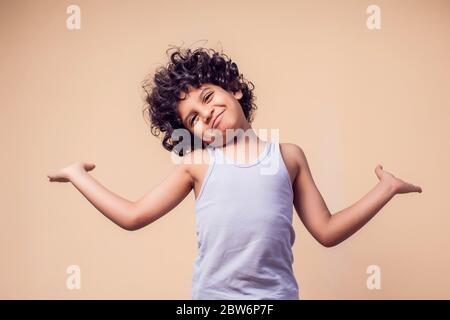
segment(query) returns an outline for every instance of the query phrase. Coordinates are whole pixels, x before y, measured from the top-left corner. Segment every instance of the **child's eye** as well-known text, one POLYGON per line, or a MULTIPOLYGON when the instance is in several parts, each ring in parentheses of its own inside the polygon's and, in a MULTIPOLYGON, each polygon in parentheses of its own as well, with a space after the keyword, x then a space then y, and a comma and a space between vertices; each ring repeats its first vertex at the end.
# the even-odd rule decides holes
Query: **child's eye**
MULTIPOLYGON (((193 126, 194 122, 197 119, 197 115, 193 115, 195 116, 191 117, 190 125, 193 126)), ((205 102, 210 98, 208 97, 212 96, 212 93, 207 94, 204 98, 204 102, 205 102)))
POLYGON ((206 95, 204 99, 204 102, 206 102, 211 95, 212 97, 212 93, 211 93, 207 95, 206 95))
POLYGON ((190 122, 191 126, 194 124, 194 120, 197 118, 197 115, 194 115, 191 119, 191 124, 190 122))

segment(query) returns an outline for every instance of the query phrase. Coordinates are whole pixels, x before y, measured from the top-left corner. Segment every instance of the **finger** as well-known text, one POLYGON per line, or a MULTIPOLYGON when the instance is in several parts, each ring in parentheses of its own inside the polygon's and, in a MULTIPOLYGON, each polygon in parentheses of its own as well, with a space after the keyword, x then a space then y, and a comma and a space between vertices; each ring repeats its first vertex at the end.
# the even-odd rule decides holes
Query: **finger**
POLYGON ((380 164, 378 164, 375 169, 375 172, 378 178, 381 180, 381 172, 382 174, 383 166, 380 164))
POLYGON ((89 171, 94 169, 95 168, 95 164, 93 163, 86 163, 85 165, 85 169, 89 171))
POLYGON ((421 193, 422 191, 421 187, 416 185, 410 184, 409 184, 411 191, 416 192, 417 192, 421 193))

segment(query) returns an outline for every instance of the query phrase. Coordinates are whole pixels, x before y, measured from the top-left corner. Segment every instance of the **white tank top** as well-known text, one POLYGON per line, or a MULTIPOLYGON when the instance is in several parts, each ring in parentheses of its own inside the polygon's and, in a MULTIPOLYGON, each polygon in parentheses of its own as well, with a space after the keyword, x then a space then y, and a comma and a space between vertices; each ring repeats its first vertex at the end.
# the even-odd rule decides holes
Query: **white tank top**
POLYGON ((276 300, 299 299, 299 288, 293 272, 292 264, 294 260, 292 249, 295 239, 295 233, 292 225, 293 207, 293 192, 290 177, 282 157, 279 143, 267 142, 264 150, 257 159, 249 163, 235 162, 225 155, 221 147, 206 147, 211 158, 205 177, 195 204, 196 213, 196 230, 198 246, 198 254, 194 264, 194 272, 192 278, 192 299, 271 299, 276 300))

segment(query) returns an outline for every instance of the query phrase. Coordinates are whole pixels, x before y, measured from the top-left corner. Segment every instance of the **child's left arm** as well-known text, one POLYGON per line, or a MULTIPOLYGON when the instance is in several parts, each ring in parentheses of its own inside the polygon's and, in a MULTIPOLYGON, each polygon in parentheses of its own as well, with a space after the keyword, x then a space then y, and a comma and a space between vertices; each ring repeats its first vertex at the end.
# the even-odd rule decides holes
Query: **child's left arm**
POLYGON ((385 171, 380 164, 375 169, 375 173, 379 180, 378 184, 359 200, 352 205, 332 215, 328 209, 320 193, 315 184, 305 155, 301 147, 295 146, 295 152, 298 166, 297 175, 293 183, 294 195, 294 205, 299 216, 304 225, 317 241, 327 247, 332 247, 340 243, 352 235, 368 222, 381 208, 397 194, 415 192, 422 192, 421 187, 406 182, 385 171))

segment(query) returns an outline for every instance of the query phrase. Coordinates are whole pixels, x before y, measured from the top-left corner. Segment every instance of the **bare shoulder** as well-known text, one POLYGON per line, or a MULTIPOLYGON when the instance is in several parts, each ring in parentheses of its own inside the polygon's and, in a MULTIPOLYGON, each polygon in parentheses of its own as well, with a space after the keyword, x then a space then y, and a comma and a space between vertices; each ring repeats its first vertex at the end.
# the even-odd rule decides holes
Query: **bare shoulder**
POLYGON ((189 173, 194 180, 198 180, 199 177, 204 170, 209 164, 210 158, 207 150, 199 148, 200 149, 196 149, 182 157, 180 165, 189 173))
POLYGON ((303 169, 304 170, 309 171, 309 167, 307 159, 304 150, 299 146, 295 144, 291 143, 284 143, 280 145, 283 150, 286 150, 286 154, 289 159, 296 164, 298 168, 298 172, 299 172, 303 169))
POLYGON ((291 177, 292 182, 298 174, 300 170, 301 166, 301 159, 304 155, 303 151, 298 145, 291 143, 280 143, 280 149, 283 159, 291 177))
POLYGON ((280 143, 282 151, 285 152, 288 157, 292 157, 298 159, 305 156, 304 152, 302 148, 296 144, 292 143, 280 143))
POLYGON ((296 144, 292 143, 280 143, 281 148, 284 156, 285 153, 286 155, 286 156, 290 158, 297 159, 298 161, 298 158, 304 156, 304 153, 301 147, 296 144))

